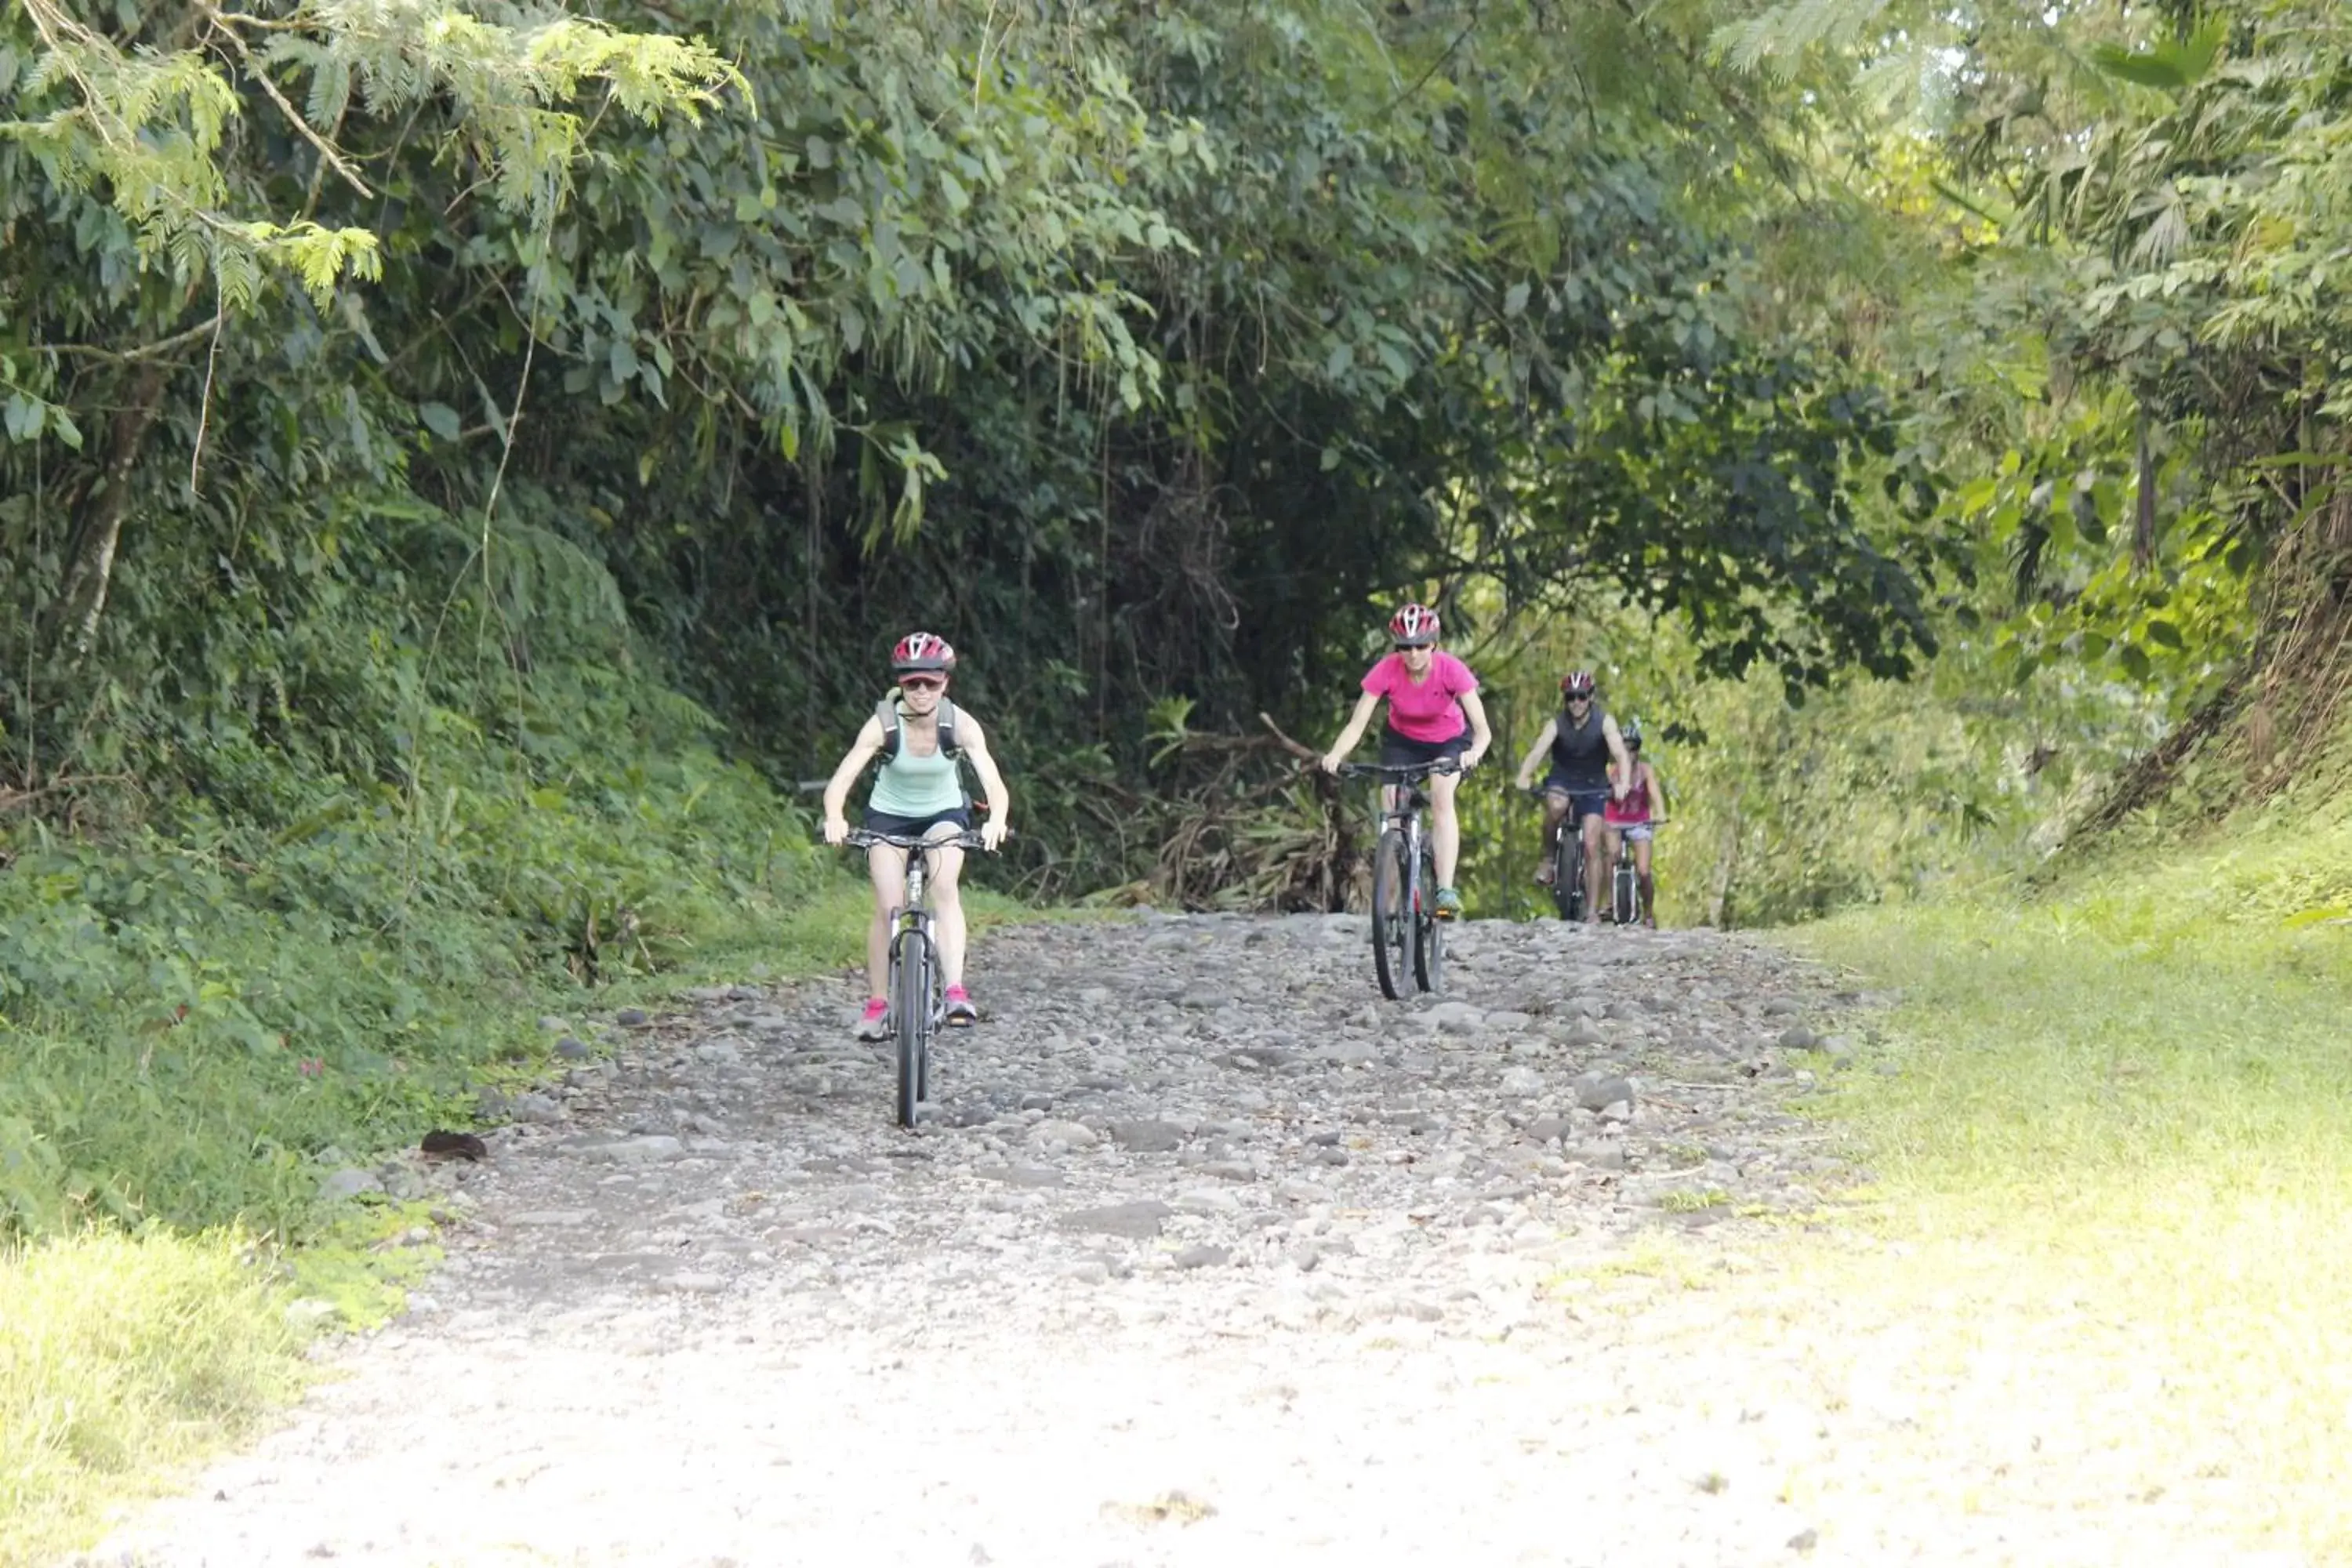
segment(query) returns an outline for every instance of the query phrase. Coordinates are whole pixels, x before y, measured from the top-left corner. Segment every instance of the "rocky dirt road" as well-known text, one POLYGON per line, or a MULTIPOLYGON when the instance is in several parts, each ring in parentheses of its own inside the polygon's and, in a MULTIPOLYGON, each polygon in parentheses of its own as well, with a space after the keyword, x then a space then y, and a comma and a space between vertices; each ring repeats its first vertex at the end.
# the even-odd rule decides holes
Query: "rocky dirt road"
POLYGON ((114 1564, 776 1564, 1683 1563, 2128 1561, 2148 1542, 2057 1505, 2029 1519, 1832 1485, 1907 1419, 1786 1352, 1749 1345, 1706 1292, 1665 1289, 1675 1273, 1745 1268, 1844 1183, 1824 1132, 1793 1106, 1845 1053, 1860 999, 1769 947, 1705 932, 1649 933, 1476 922, 1458 928, 1448 1002, 1378 1002, 1360 918, 1154 917, 1000 931, 979 944, 974 989, 992 1018, 945 1041, 936 1121, 912 1135, 887 1125, 889 1064, 846 1030, 859 988, 836 979, 704 994, 692 1010, 616 1033, 614 1057, 514 1106, 485 1163, 447 1172, 450 1259, 404 1321, 331 1354, 339 1370, 283 1429, 126 1525, 87 1562, 114 1564))

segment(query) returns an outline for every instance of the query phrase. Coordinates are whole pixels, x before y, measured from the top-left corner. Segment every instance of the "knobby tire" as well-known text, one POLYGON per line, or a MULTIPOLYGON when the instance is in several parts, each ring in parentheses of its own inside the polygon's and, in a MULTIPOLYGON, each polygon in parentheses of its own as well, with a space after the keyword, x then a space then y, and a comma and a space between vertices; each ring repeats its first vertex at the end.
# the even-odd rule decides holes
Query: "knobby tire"
POLYGON ((1372 880, 1372 941, 1377 975, 1382 994, 1391 1000, 1403 1000, 1408 992, 1407 958, 1412 912, 1407 906, 1407 882, 1403 835, 1392 829, 1383 832, 1375 849, 1372 880))
POLYGON ((1580 824, 1571 820, 1564 822, 1554 847, 1554 879, 1552 890, 1555 904, 1561 920, 1574 921, 1581 916, 1584 893, 1580 824))
POLYGON ((892 1001, 897 1043, 897 1079, 896 1114, 898 1126, 915 1128, 927 1087, 929 1036, 931 1025, 931 953, 929 941, 918 931, 900 936, 892 1001))
POLYGON ((1437 918, 1434 908, 1435 881, 1432 858, 1425 852, 1422 859, 1413 912, 1414 942, 1412 955, 1414 980, 1420 990, 1434 994, 1443 994, 1443 951, 1444 921, 1437 918))

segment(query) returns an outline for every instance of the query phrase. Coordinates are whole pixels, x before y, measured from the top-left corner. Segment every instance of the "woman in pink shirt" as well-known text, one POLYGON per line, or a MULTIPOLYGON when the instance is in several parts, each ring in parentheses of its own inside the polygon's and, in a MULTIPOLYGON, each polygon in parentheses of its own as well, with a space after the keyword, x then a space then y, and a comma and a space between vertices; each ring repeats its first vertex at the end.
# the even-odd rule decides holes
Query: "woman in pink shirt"
MULTIPOLYGON (((1418 604, 1407 604, 1389 622, 1393 651, 1373 666, 1361 681, 1362 693, 1345 730, 1319 763, 1326 772, 1335 773, 1360 742, 1378 704, 1389 703, 1379 759, 1383 765, 1433 764, 1444 758, 1458 758, 1465 772, 1483 759, 1493 741, 1474 674, 1459 658, 1436 647, 1441 627, 1437 613, 1418 604)), ((1431 845, 1437 883, 1433 912, 1449 920, 1459 914, 1463 904, 1454 884, 1460 832, 1454 805, 1457 774, 1433 774, 1426 783, 1432 807, 1431 845)))

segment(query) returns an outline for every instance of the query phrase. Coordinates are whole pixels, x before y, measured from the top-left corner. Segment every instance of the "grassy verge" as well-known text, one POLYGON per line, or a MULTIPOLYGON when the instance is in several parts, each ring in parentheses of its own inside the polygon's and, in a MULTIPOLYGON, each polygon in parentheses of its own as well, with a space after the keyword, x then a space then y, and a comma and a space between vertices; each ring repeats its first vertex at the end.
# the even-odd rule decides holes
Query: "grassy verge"
POLYGON ((260 1273, 241 1258, 237 1237, 220 1234, 192 1237, 90 1233, 0 1254, 0 1563, 42 1562, 79 1541, 102 1508, 143 1492, 164 1468, 241 1436, 300 1385, 299 1342, 260 1273))
POLYGON ((1817 1338, 1845 1369, 1874 1363, 1879 1382, 1896 1386, 1938 1444, 1942 1481, 1979 1511, 2048 1500, 2053 1462, 2075 1507, 2164 1505, 2200 1529, 2332 1560, 2352 1556, 2352 1500, 2337 1479, 2352 1463, 2352 1120, 2344 1093, 2352 931, 2336 921, 2352 885, 2352 834, 2339 819, 2242 826, 2228 839, 2136 867, 2126 855, 2031 903, 1864 912, 1809 930, 1800 944, 1902 994, 1878 1064, 1843 1079, 1829 1112, 1851 1128, 1874 1171, 1868 1232, 1797 1248, 1781 1334, 1817 1338))
MULTIPOLYGON (((201 1202, 276 1216, 282 1238, 146 1226, 135 1239, 110 1223, 64 1230, 0 1251, 0 1564, 46 1561, 90 1539, 107 1511, 153 1491, 182 1467, 243 1436, 301 1387, 306 1328, 289 1320, 288 1307, 299 1296, 336 1304, 344 1321, 371 1321, 398 1309, 404 1287, 436 1256, 431 1247, 379 1247, 424 1217, 420 1205, 380 1205, 327 1213, 310 1206, 310 1173, 296 1150, 283 1160, 261 1160, 222 1129, 241 1120, 281 1136, 339 1140, 355 1156, 403 1139, 420 1114, 465 1120, 453 1096, 346 1097, 266 1056, 255 1067, 236 1056, 187 1078, 181 1105, 149 1089, 142 1108, 139 1077, 73 1037, 56 1032, 40 1057, 49 1093, 77 1095, 89 1155, 128 1164, 130 1140, 164 1137, 174 1165, 139 1167, 140 1189, 215 1169, 221 1173, 201 1202)), ((592 994, 595 1008, 658 1004, 692 984, 832 972, 860 962, 871 898, 864 882, 816 868, 804 871, 795 897, 747 899, 734 921, 704 921, 693 946, 659 969, 621 973, 592 994)), ((473 1003, 487 1024, 461 1039, 516 1042, 512 1049, 448 1060, 477 1077, 528 1078, 543 1065, 547 1039, 534 1015, 592 996, 545 976, 528 985, 502 967, 442 1000, 452 1017, 473 1003)), ((1015 902, 975 889, 966 899, 976 930, 1023 915, 1015 902)), ((54 1205, 67 1196, 19 1168, 26 1190, 54 1205)))
MULTIPOLYGON (((0 1563, 57 1552, 95 1530, 103 1509, 241 1430, 299 1384, 303 1334, 287 1310, 300 1296, 354 1323, 385 1317, 435 1254, 406 1234, 424 1215, 396 1203, 322 1206, 320 1176, 412 1143, 428 1127, 467 1125, 482 1088, 525 1083, 554 1070, 552 1014, 593 1044, 615 1008, 656 1005, 686 986, 835 970, 860 961, 871 897, 843 855, 811 846, 793 807, 703 742, 689 716, 606 754, 551 745, 519 782, 512 754, 492 745, 440 753, 429 792, 318 775, 288 783, 306 809, 267 821, 188 811, 104 839, 68 839, 26 823, 0 841, 0 1563)), ((975 889, 976 923, 1005 919, 1016 906, 975 889)), ((646 716, 635 710, 607 716, 617 734, 646 716)))

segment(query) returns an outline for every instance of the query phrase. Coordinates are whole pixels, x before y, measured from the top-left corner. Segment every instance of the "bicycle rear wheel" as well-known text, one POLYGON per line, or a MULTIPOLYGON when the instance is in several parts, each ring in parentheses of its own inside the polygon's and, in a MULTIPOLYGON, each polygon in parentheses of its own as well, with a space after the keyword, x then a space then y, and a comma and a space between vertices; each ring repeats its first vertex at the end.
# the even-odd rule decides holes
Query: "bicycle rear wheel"
POLYGON ((1377 975, 1382 994, 1391 1000, 1402 1000, 1408 989, 1407 955, 1413 912, 1407 905, 1406 862, 1403 836, 1392 829, 1382 833, 1375 850, 1371 888, 1372 908, 1371 933, 1377 975))
POLYGON ((896 1120, 900 1127, 915 1127, 927 1085, 929 1034, 932 1026, 932 960, 929 941, 919 931, 904 933, 898 940, 892 1001, 897 1043, 896 1120))
POLYGON ((1443 994, 1443 951, 1445 922, 1435 917, 1433 900, 1435 883, 1433 860, 1424 850, 1412 917, 1414 979, 1420 990, 1434 994, 1443 994))

